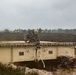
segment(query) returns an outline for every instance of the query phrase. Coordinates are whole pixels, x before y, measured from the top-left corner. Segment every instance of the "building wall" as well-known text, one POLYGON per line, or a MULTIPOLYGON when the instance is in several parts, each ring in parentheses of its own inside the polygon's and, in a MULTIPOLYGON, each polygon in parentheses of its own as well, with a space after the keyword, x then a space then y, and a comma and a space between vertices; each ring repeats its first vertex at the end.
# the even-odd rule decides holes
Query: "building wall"
POLYGON ((39 51, 38 49, 37 56, 38 60, 42 60, 40 59, 45 60, 55 59, 59 56, 66 56, 75 57, 75 51, 74 47, 69 47, 71 46, 67 47, 69 46, 52 46, 50 47, 42 47, 39 51))
POLYGON ((35 58, 35 49, 31 47, 14 47, 13 50, 13 62, 24 61, 33 61, 35 58))
POLYGON ((11 48, 5 47, 4 48, 0 47, 0 62, 5 63, 11 62, 11 48))
POLYGON ((48 46, 45 46, 41 47, 41 48, 37 50, 37 53, 35 47, 0 47, 0 62, 6 63, 11 62, 16 62, 29 61, 33 61, 37 58, 39 60, 43 59, 41 60, 47 60, 56 59, 58 55, 59 56, 68 56, 75 57, 76 55, 74 54, 76 54, 73 46, 71 47, 72 46, 67 47, 69 46, 50 46, 46 47, 48 46))
POLYGON ((43 47, 39 50, 38 51, 37 56, 40 61, 40 59, 47 60, 52 59, 56 59, 57 55, 57 48, 55 47, 43 47))
POLYGON ((74 47, 70 47, 66 46, 67 47, 61 46, 63 47, 59 46, 58 49, 58 56, 63 56, 61 55, 66 56, 75 57, 75 53, 74 50, 75 52, 74 47))

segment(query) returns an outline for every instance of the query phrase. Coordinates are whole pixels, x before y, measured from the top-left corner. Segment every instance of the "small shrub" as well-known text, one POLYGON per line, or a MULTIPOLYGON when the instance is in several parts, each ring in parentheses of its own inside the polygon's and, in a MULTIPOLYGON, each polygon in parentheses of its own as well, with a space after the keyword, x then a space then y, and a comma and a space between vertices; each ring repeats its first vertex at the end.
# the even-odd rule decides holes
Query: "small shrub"
POLYGON ((20 70, 22 69, 19 68, 15 68, 17 69, 12 68, 11 66, 9 67, 1 63, 0 64, 0 75, 25 75, 25 73, 20 70))

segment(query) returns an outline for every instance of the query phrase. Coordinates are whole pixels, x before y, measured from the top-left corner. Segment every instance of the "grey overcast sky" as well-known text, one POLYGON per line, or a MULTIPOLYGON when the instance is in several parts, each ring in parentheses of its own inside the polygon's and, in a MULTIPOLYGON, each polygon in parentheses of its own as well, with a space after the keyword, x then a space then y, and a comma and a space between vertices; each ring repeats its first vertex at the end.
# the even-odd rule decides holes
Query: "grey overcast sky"
POLYGON ((58 29, 56 28, 68 29, 66 28, 71 29, 76 28, 76 0, 0 0, 0 30, 5 29, 30 29, 28 28, 32 29, 36 29, 38 28, 47 29, 45 28, 50 29, 58 29))

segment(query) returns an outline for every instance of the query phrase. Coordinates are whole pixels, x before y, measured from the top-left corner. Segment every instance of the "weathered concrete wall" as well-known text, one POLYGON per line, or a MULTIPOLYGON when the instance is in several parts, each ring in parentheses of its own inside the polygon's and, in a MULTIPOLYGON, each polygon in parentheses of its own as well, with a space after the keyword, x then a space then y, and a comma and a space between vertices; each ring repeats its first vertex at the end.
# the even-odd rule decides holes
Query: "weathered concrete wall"
POLYGON ((74 48, 75 47, 69 47, 71 46, 67 47, 69 46, 63 47, 65 46, 61 46, 59 47, 58 48, 58 56, 66 56, 75 57, 74 48))
POLYGON ((0 46, 0 62, 6 63, 11 62, 11 48, 6 47, 2 48, 4 47, 1 48, 0 46))
POLYGON ((33 61, 35 58, 35 49, 31 47, 32 48, 26 47, 14 47, 13 50, 13 62, 26 61, 33 61), (24 54, 19 54, 22 53, 24 54))
POLYGON ((38 58, 39 59, 47 60, 52 59, 56 59, 57 55, 57 49, 58 48, 54 47, 50 46, 52 47, 42 47, 40 50, 39 49, 37 54, 38 58))
MULTIPOLYGON (((36 50, 36 47, 34 46, 30 46, 29 44, 29 47, 27 43, 26 46, 24 45, 23 46, 19 43, 12 43, 14 44, 13 46, 11 42, 11 46, 10 43, 6 43, 4 46, 4 43, 2 43, 1 42, 0 47, 0 62, 6 63, 7 62, 15 62, 30 61, 34 61, 35 59, 42 60, 40 59, 44 60, 48 60, 55 59, 59 56, 67 56, 76 57, 75 53, 76 55, 75 51, 74 46, 70 45, 72 46, 68 45, 70 46, 63 46, 65 45, 60 46, 62 45, 58 46, 58 45, 56 46, 52 45, 54 46, 50 45, 50 46, 45 45, 47 46, 43 45, 45 46, 42 45, 40 49, 36 50), (2 47, 1 44, 3 45, 2 47)), ((22 42, 22 44, 25 44, 25 43, 22 42)))

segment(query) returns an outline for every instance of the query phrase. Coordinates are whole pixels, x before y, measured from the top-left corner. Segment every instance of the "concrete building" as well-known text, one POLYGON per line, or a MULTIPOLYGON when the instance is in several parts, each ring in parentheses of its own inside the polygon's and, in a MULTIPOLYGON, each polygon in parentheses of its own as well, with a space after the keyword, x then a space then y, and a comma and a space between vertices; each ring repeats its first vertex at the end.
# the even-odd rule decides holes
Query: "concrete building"
POLYGON ((25 43, 25 41, 0 41, 0 62, 4 63, 19 62, 27 61, 42 60, 40 59, 45 60, 50 60, 55 59, 59 56, 67 56, 75 58, 76 56, 76 43, 70 42, 69 43, 65 42, 47 42, 41 41, 40 44, 41 48, 40 49, 36 49, 35 43, 25 43))

